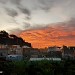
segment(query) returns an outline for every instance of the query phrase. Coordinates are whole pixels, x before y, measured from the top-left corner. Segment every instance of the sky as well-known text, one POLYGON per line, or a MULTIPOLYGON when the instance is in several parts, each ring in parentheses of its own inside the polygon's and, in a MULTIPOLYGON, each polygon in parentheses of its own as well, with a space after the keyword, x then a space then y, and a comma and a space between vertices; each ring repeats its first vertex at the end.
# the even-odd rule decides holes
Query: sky
POLYGON ((0 30, 5 30, 10 33, 13 33, 21 37, 26 41, 31 43, 33 47, 37 47, 41 48, 50 46, 55 45, 60 45, 58 46, 65 45, 75 45, 75 30, 74 32, 75 28, 75 0, 0 0, 0 30))

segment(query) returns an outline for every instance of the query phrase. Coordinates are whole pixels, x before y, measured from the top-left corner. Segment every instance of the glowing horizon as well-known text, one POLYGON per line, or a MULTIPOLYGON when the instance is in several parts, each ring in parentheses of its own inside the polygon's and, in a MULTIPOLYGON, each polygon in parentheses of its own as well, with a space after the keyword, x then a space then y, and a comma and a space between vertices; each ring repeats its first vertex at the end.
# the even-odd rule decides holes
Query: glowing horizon
POLYGON ((17 35, 22 37, 25 41, 32 43, 32 46, 35 47, 45 47, 51 45, 74 45, 75 32, 74 33, 75 27, 75 0, 0 0, 0 30, 4 30, 10 33, 11 34, 13 33, 17 35), (41 42, 41 43, 39 42, 40 40, 41 42), (64 42, 66 41, 67 43, 64 42), (43 46, 40 45, 42 44, 43 46))
POLYGON ((74 28, 75 30, 74 26, 73 28, 71 23, 71 25, 68 29, 67 25, 64 26, 63 24, 65 23, 61 23, 62 25, 61 27, 59 22, 58 25, 55 27, 49 27, 41 29, 39 29, 35 30, 37 29, 33 30, 25 31, 20 34, 21 37, 26 41, 31 43, 34 48, 44 48, 50 46, 56 46, 54 45, 58 46, 62 46, 64 45, 71 46, 75 46, 75 33, 74 28))

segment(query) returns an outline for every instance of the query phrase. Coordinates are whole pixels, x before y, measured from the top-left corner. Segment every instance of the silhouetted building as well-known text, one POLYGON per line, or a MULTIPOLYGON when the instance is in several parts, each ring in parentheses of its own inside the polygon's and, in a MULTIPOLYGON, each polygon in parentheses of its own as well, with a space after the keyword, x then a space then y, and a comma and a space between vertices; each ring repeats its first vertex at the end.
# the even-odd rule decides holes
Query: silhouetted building
POLYGON ((23 48, 22 54, 23 52, 24 59, 29 59, 30 57, 34 58, 32 57, 39 57, 40 56, 40 52, 39 51, 37 48, 23 48))
POLYGON ((61 58, 62 56, 62 54, 61 49, 55 46, 51 47, 49 47, 47 53, 47 57, 54 58, 61 58))
POLYGON ((75 47, 73 46, 68 46, 70 47, 64 46, 63 45, 62 54, 63 58, 68 59, 74 59, 75 55, 75 47))

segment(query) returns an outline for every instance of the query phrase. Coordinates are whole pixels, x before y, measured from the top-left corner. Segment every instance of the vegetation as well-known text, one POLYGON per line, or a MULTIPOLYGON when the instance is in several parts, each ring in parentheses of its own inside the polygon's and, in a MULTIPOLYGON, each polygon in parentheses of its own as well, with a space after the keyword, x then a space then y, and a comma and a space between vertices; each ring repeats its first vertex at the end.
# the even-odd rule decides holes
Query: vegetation
POLYGON ((50 61, 44 60, 42 61, 19 61, 9 62, 1 63, 0 61, 0 70, 3 70, 4 71, 4 75, 7 75, 5 74, 10 75, 32 75, 30 74, 37 75, 75 75, 75 61, 68 61, 70 60, 58 62, 56 61, 50 61))
POLYGON ((6 31, 0 31, 0 44, 7 45, 18 45, 22 46, 25 45, 31 47, 31 43, 26 42, 20 37, 16 37, 18 36, 11 34, 13 35, 9 35, 6 31))

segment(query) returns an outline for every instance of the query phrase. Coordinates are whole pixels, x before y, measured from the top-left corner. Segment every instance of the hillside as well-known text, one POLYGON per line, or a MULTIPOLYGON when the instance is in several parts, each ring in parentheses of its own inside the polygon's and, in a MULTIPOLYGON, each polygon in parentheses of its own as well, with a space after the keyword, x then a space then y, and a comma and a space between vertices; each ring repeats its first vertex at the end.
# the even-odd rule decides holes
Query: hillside
POLYGON ((0 31, 0 44, 7 45, 16 45, 25 46, 23 45, 31 47, 31 43, 25 42, 21 37, 17 37, 17 36, 13 34, 11 35, 9 34, 5 31, 0 31))

